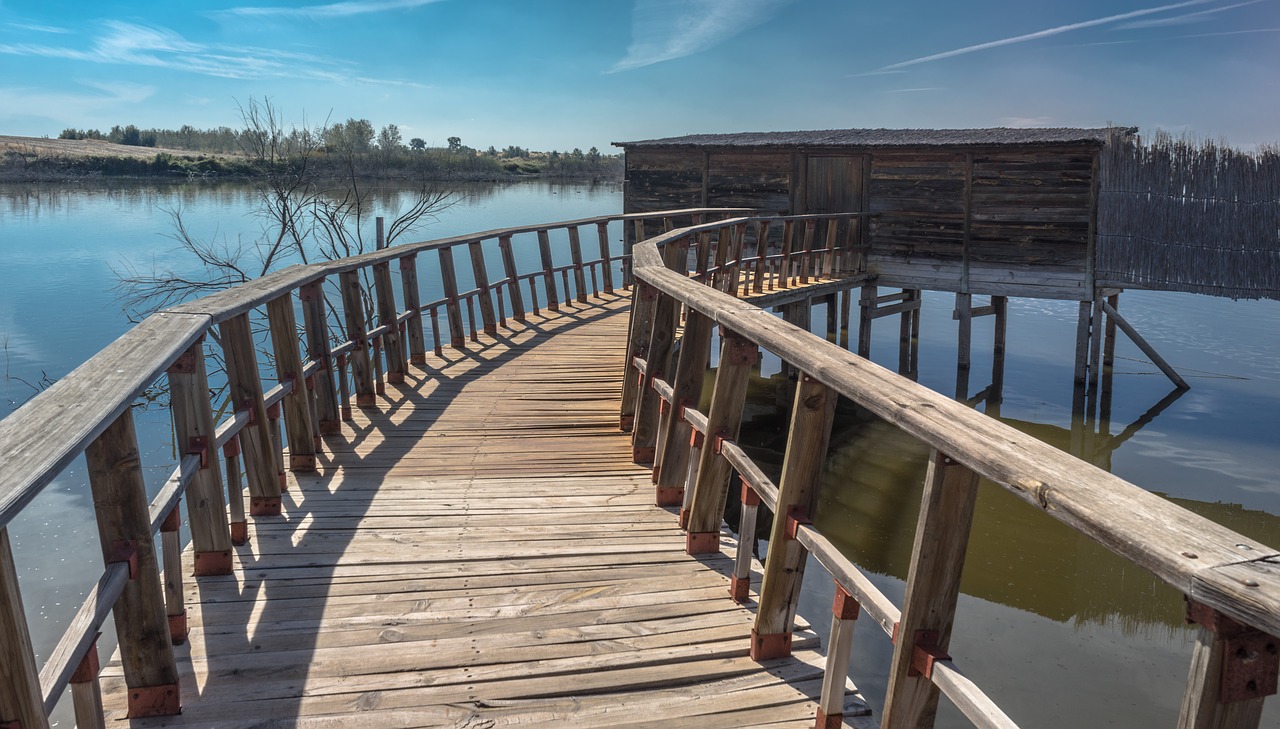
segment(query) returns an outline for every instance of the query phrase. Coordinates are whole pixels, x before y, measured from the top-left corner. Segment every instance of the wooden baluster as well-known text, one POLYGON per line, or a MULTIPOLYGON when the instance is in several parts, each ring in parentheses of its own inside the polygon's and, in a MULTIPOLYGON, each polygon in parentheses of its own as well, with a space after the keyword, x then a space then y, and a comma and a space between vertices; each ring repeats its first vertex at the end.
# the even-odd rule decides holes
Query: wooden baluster
POLYGON ((759 361, 759 349, 755 343, 721 327, 721 353, 707 419, 706 443, 701 452, 692 504, 687 526, 686 549, 691 554, 718 552, 720 531, 731 469, 727 461, 719 455, 719 440, 735 440, 738 435, 750 374, 759 361))
POLYGON ((240 462, 241 449, 239 435, 233 435, 223 447, 223 451, 227 488, 227 495, 229 506, 230 534, 232 545, 244 545, 248 540, 240 462))
POLYGON ((838 729, 843 726, 843 711, 847 678, 855 625, 860 611, 860 604, 840 584, 836 583, 832 611, 831 631, 829 636, 822 691, 820 696, 816 724, 819 729, 838 729))
POLYGON ((341 411, 342 420, 346 422, 353 422, 353 415, 350 401, 349 380, 347 374, 347 358, 345 353, 338 356, 337 360, 338 366, 338 374, 342 404, 341 411))
POLYGON ((314 392, 316 412, 316 424, 320 434, 332 434, 340 432, 340 405, 334 383, 334 374, 328 327, 328 315, 323 287, 324 278, 300 287, 299 297, 302 304, 306 334, 308 357, 320 365, 313 376, 312 387, 314 392))
POLYGON ((656 487, 656 506, 672 506, 682 504, 690 454, 689 445, 691 428, 683 416, 685 407, 696 408, 700 400, 709 358, 714 322, 708 317, 690 308, 687 315, 678 359, 672 381, 672 415, 667 419, 662 435, 663 447, 657 452, 654 471, 656 487))
POLYGON ((792 268, 792 259, 794 244, 794 236, 795 220, 785 220, 784 225, 782 255, 777 278, 777 286, 784 288, 791 286, 792 268))
POLYGON ((861 289, 860 310, 860 315, 858 331, 858 346, 857 355, 869 359, 872 334, 872 328, 873 316, 878 296, 877 286, 873 284, 865 284, 861 289))
POLYGON ((177 447, 180 453, 201 453, 202 468, 196 472, 187 488, 188 521, 191 529, 195 576, 230 574, 232 570, 231 545, 219 461, 211 450, 216 437, 216 427, 209 399, 209 391, 202 337, 177 358, 167 370, 170 392, 170 407, 177 447))
POLYGON ((1276 661, 1280 640, 1237 622, 1213 609, 1187 598, 1187 621, 1198 626, 1187 687, 1182 703, 1178 729, 1255 729, 1260 725, 1264 701, 1267 696, 1276 693, 1276 661))
POLYGON ((781 476, 776 513, 770 539, 769 557, 766 562, 755 626, 752 632, 750 652, 753 659, 762 660, 790 655, 794 618, 804 572, 807 552, 795 538, 795 525, 811 518, 817 503, 820 477, 826 456, 838 393, 809 375, 802 373, 797 386, 781 476))
POLYGON ((565 303, 569 302, 573 298, 570 294, 569 275, 569 269, 561 269, 560 273, 562 281, 565 303))
POLYGON ((498 311, 498 325, 502 328, 507 328, 507 322, 506 311, 503 294, 503 283, 498 283, 494 288, 495 295, 498 311))
POLYGON ((412 314, 406 321, 406 332, 410 363, 420 365, 425 364, 425 344, 420 303, 420 295, 416 269, 416 254, 409 254, 399 259, 399 265, 405 310, 412 314))
POLYGON ((367 321, 364 310, 363 288, 357 271, 347 271, 340 274, 346 336, 354 345, 347 358, 351 369, 351 379, 356 395, 356 406, 361 407, 372 407, 377 403, 372 370, 370 347, 367 335, 367 321))
POLYGON ((101 546, 105 563, 124 561, 129 563, 131 577, 113 608, 122 666, 128 691, 128 714, 130 718, 176 715, 181 709, 177 672, 151 530, 151 523, 132 412, 128 409, 87 447, 85 454, 101 546))
POLYGON ((408 364, 408 360, 403 342, 400 336, 398 324, 398 311, 393 289, 389 263, 385 262, 373 265, 373 273, 378 327, 390 327, 380 338, 380 343, 385 354, 387 381, 393 383, 403 383, 408 364))
POLYGON ((272 440, 272 453, 274 457, 277 479, 281 492, 287 491, 287 477, 284 462, 284 441, 281 426, 281 405, 277 402, 267 407, 269 430, 272 440))
POLYGON ((727 269, 731 247, 731 226, 724 226, 717 231, 717 240, 714 259, 714 264, 715 271, 712 282, 713 289, 725 291, 729 273, 727 269))
POLYGON ((492 337, 497 335, 497 326, 493 303, 490 293, 490 284, 481 240, 473 240, 468 243, 469 252, 472 265, 475 284, 479 291, 479 306, 484 332, 492 337))
POLYGON ((735 602, 744 603, 748 601, 750 592, 750 576, 759 507, 761 500, 758 493, 748 484, 740 478, 741 483, 739 528, 738 541, 736 548, 734 569, 731 578, 729 593, 735 602))
POLYGON ((626 352, 623 374, 620 415, 620 429, 625 432, 633 430, 634 422, 640 391, 644 377, 633 367, 633 360, 637 357, 644 359, 647 355, 656 308, 658 294, 656 289, 641 281, 633 290, 632 301, 631 327, 629 333, 629 346, 626 352))
POLYGON ((374 391, 377 396, 385 396, 385 387, 382 352, 382 335, 373 337, 370 341, 371 349, 371 361, 373 366, 374 376, 374 391))
POLYGON ((536 316, 540 315, 540 310, 538 302, 537 289, 536 275, 528 277, 528 281, 530 292, 530 296, 533 313, 536 316))
POLYGON ((445 297, 445 306, 449 329, 451 346, 455 349, 464 349, 466 339, 463 327, 452 247, 442 247, 438 251, 442 285, 445 297))
MULTIPOLYGON (((570 247, 571 260, 573 267, 574 282, 577 290, 576 300, 580 303, 587 303, 586 284, 583 267, 583 259, 578 226, 569 226, 568 231, 570 247)), ((566 291, 566 298, 569 296, 566 291)))
POLYGON ((519 284, 518 273, 513 251, 511 235, 499 237, 499 247, 504 267, 504 271, 508 284, 508 293, 510 300, 513 319, 518 322, 526 322, 526 312, 522 295, 519 284))
POLYGON ((550 246, 548 230, 543 229, 537 231, 541 263, 543 268, 546 293, 547 308, 551 311, 555 312, 559 311, 559 298, 556 291, 556 286, 554 278, 554 266, 550 246))
POLYGON ((432 329, 433 343, 433 351, 436 357, 442 357, 442 342, 440 334, 438 315, 438 306, 432 306, 429 311, 429 315, 432 329))
POLYGON ((470 295, 466 297, 466 306, 469 329, 469 338, 471 342, 478 342, 478 330, 476 325, 474 296, 470 295))
POLYGON ((928 657, 945 655, 949 643, 977 492, 978 477, 973 471, 935 450, 931 457, 922 498, 900 621, 896 633, 882 724, 885 729, 932 726, 940 691, 926 673, 917 672, 916 665, 928 663, 928 657))
POLYGON ((637 399, 632 435, 633 461, 639 464, 654 464, 657 455, 656 446, 659 430, 659 411, 661 398, 652 388, 653 379, 666 377, 677 324, 678 311, 674 297, 658 294, 646 355, 647 368, 637 399))
MULTIPOLYGON (((185 608, 181 554, 182 548, 179 537, 181 518, 180 510, 176 503, 160 526, 163 569, 163 581, 165 605, 170 638, 173 645, 180 645, 185 642, 188 634, 187 612, 185 608)), ((216 462, 216 455, 211 453, 207 456, 211 461, 216 462)))
POLYGON ((33 648, 23 606, 16 570, 13 560, 7 527, 0 527, 0 726, 15 725, 29 729, 48 729, 49 725, 43 709, 42 694, 33 648))
POLYGON ((99 678, 100 670, 100 663, 96 639, 69 680, 73 704, 76 729, 106 729, 99 678))
POLYGON ((272 344, 278 379, 282 382, 291 382, 293 387, 283 400, 289 452, 289 470, 297 472, 312 472, 316 470, 315 428, 312 422, 306 386, 302 376, 303 366, 299 351, 299 346, 292 294, 285 294, 268 303, 267 310, 272 344))
POLYGON ((971 360, 972 322, 972 295, 967 293, 957 293, 955 308, 958 323, 957 369, 955 398, 962 401, 968 398, 971 360))
POLYGON ((249 411, 250 422, 239 433, 250 490, 250 514, 256 516, 272 516, 281 514, 280 488, 267 420, 267 414, 259 378, 254 344, 248 314, 241 314, 219 324, 227 371, 229 397, 236 411, 249 411))
POLYGON ((745 243, 746 223, 730 227, 730 242, 726 265, 724 291, 736 297, 739 295, 740 272, 742 259, 742 253, 745 243))
POLYGON ((839 268, 837 257, 837 244, 840 219, 834 217, 828 220, 825 241, 825 249, 821 275, 827 278, 831 278, 837 275, 839 268))
POLYGON ((800 258, 800 276, 799 280, 801 284, 808 284, 812 272, 814 260, 814 248, 816 221, 810 219, 805 221, 803 240, 803 252, 800 258))
POLYGON ((633 250, 634 244, 641 242, 646 239, 645 222, 642 218, 633 220, 633 239, 629 241, 624 238, 624 286, 630 286, 634 284, 633 259, 633 250))
POLYGON ((663 225, 663 232, 669 232, 675 229, 674 219, 670 217, 665 217, 662 219, 663 225))
POLYGON ((757 237, 756 264, 751 289, 755 293, 763 293, 764 278, 768 263, 768 241, 770 225, 769 219, 757 222, 757 237))
POLYGON ((609 242, 608 221, 597 221, 597 226, 599 249, 601 261, 601 273, 605 294, 614 294, 614 282, 609 242))
POLYGON ((679 527, 683 530, 687 528, 696 482, 697 470, 705 440, 704 434, 690 428, 689 451, 683 485, 683 495, 678 520, 679 527))

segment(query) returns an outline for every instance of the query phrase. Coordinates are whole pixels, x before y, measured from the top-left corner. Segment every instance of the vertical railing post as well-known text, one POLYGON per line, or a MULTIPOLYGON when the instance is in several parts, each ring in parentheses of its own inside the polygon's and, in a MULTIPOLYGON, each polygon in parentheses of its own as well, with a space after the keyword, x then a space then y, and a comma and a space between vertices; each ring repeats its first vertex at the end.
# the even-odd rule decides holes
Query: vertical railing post
POLYGON ((782 256, 779 268, 777 286, 785 288, 791 286, 792 268, 792 259, 795 243, 795 220, 785 220, 784 225, 782 247, 782 256))
MULTIPOLYGON (((541 263, 543 268, 546 293, 547 307, 550 311, 559 311, 559 302, 554 275, 554 268, 549 239, 549 232, 545 229, 540 229, 537 233, 541 263)), ((567 290, 564 296, 568 297, 567 290)))
POLYGON ((497 329, 494 307, 490 291, 490 284, 481 240, 473 240, 468 243, 469 252, 473 270, 475 284, 479 291, 479 306, 484 333, 496 337, 497 329))
POLYGON ((918 654, 935 657, 944 656, 949 645, 977 492, 978 477, 973 471, 935 450, 931 456, 922 497, 900 621, 896 633, 882 723, 884 729, 930 727, 937 709, 939 690, 929 677, 914 668, 918 654))
POLYGON ((68 681, 72 697, 75 726, 79 729, 106 729, 99 676, 101 669, 96 639, 68 681))
POLYGON ((388 327, 388 331, 382 334, 380 338, 385 356, 387 381, 393 383, 403 383, 407 369, 408 360, 397 322, 398 311, 393 289, 389 262, 385 262, 372 265, 379 327, 388 327))
POLYGON ((655 314, 658 296, 657 288, 640 281, 632 290, 631 326, 628 339, 629 343, 625 358, 622 387, 619 428, 623 431, 632 431, 634 424, 643 377, 632 365, 635 357, 646 358, 655 314))
POLYGON ((46 729, 50 726, 43 710, 41 687, 10 544, 7 527, 0 527, 0 726, 14 725, 29 729, 46 729))
POLYGON ((132 411, 128 409, 86 448, 85 455, 105 563, 122 562, 129 563, 130 579, 112 610, 118 637, 120 657, 128 691, 128 716, 132 718, 175 715, 181 711, 178 678, 151 529, 151 524, 132 411))
POLYGON ((278 379, 282 382, 292 382, 292 389, 283 399, 286 433, 290 455, 288 469, 297 472, 316 471, 315 429, 308 401, 308 394, 302 374, 303 367, 300 355, 298 335, 292 295, 285 294, 272 301, 267 306, 269 325, 278 379))
MULTIPOLYGON (((586 303, 587 299, 586 285, 580 239, 578 226, 569 226, 568 231, 570 246, 571 260, 573 267, 574 284, 577 290, 576 299, 579 303, 586 303)), ((566 292, 566 299, 569 293, 566 292)))
POLYGON ((518 272, 512 247, 512 239, 510 235, 499 237, 499 247, 503 263, 505 276, 508 282, 507 289, 511 304, 512 315, 514 320, 520 322, 526 321, 526 312, 522 293, 519 285, 518 272))
POLYGON ((410 315, 406 322, 406 334, 410 363, 420 365, 425 364, 425 345, 422 316, 420 304, 420 294, 416 266, 416 254, 409 254, 399 258, 399 265, 405 309, 410 315))
POLYGON ((855 625, 860 611, 860 604, 837 582, 832 607, 832 621, 828 644, 823 683, 815 726, 821 729, 843 727, 843 711, 847 678, 855 625))
POLYGON ((837 244, 840 221, 839 217, 832 217, 828 222, 825 239, 825 250, 822 267, 820 274, 825 277, 831 278, 837 275, 839 267, 837 259, 837 244))
POLYGON ((634 264, 633 253, 634 245, 639 243, 644 240, 646 235, 645 228, 645 222, 643 218, 638 218, 633 221, 633 239, 627 240, 624 232, 624 253, 623 272, 624 286, 632 286, 634 279, 634 264))
POLYGON ((614 293, 614 282, 609 242, 608 221, 597 221, 597 228, 604 293, 609 294, 614 293))
POLYGON ((838 394, 833 390, 810 375, 802 373, 797 387, 785 451, 775 517, 770 539, 770 554, 766 562, 755 624, 751 638, 750 655, 756 661, 790 655, 793 624, 808 552, 796 539, 796 525, 812 518, 817 502, 820 478, 829 442, 838 394))
POLYGON ((661 398, 652 388, 653 379, 665 378, 669 367, 678 315, 677 302, 673 297, 659 293, 654 315, 646 356, 647 365, 638 396, 632 435, 633 461, 639 464, 655 464, 661 398))
MULTIPOLYGON (((163 576, 164 597, 171 641, 176 646, 184 643, 189 632, 185 603, 182 568, 182 551, 179 532, 181 524, 179 505, 175 505, 160 526, 163 576)), ((214 461, 218 461, 215 453, 209 453, 207 457, 214 461)))
POLYGON ((757 222, 757 235, 756 264, 751 287, 753 293, 763 293, 764 278, 768 262, 768 241, 770 225, 769 219, 757 222))
POLYGON ((351 377, 356 395, 356 406, 361 407, 370 407, 376 404, 376 394, 372 369, 370 345, 367 335, 367 321, 364 310, 364 292, 358 271, 344 271, 340 275, 345 325, 347 338, 353 343, 353 347, 347 359, 351 368, 351 377))
POLYGON ((452 247, 438 248, 438 254, 442 285, 445 301, 446 317, 448 321, 451 346, 455 349, 464 349, 466 338, 462 320, 452 247))
POLYGON ((684 483, 686 478, 690 453, 690 426, 684 418, 685 407, 694 408, 699 404, 709 356, 714 322, 704 314, 690 308, 687 315, 678 358, 672 380, 672 413, 665 423, 664 446, 656 455, 655 466, 656 497, 655 502, 657 506, 679 506, 684 501, 684 483))
POLYGON ((739 527, 739 534, 735 557, 733 573, 731 577, 729 592, 734 602, 745 603, 749 599, 750 589, 750 571, 753 558, 758 513, 761 502, 759 494, 744 480, 740 479, 741 483, 739 527))
POLYGON ((281 514, 280 487, 269 429, 248 314, 241 314, 219 324, 227 371, 229 396, 236 411, 249 411, 249 423, 239 433, 250 492, 250 514, 256 516, 272 516, 281 514))
POLYGON ((687 521, 686 550, 691 554, 719 552, 719 538, 731 468, 726 460, 720 456, 720 442, 737 439, 751 371, 759 362, 759 350, 756 344, 745 337, 721 327, 721 353, 707 419, 706 441, 701 451, 693 496, 687 521))
POLYGON ((187 505, 194 561, 194 574, 198 576, 231 574, 232 569, 231 546, 219 459, 213 449, 216 427, 211 408, 202 337, 176 359, 167 370, 170 392, 170 408, 179 454, 200 454, 201 466, 187 487, 187 505))
POLYGON ((801 256, 800 275, 800 284, 807 284, 812 273, 813 265, 813 257, 816 223, 813 219, 805 220, 803 239, 803 252, 801 256))
POLYGON ((324 279, 322 278, 300 287, 299 294, 304 316, 308 357, 319 365, 312 378, 312 388, 316 409, 316 424, 321 435, 339 433, 341 429, 338 398, 334 382, 334 367, 328 331, 328 314, 323 286, 324 279))
POLYGON ((223 451, 229 509, 230 533, 232 545, 244 545, 248 539, 241 474, 240 461, 241 452, 239 434, 230 439, 223 447, 223 451))

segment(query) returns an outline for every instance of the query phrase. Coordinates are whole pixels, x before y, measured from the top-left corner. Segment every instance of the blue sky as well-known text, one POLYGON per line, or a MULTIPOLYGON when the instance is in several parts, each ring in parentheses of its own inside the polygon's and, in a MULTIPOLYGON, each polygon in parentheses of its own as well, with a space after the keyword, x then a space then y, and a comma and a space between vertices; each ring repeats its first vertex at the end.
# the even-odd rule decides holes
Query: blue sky
POLYGON ((241 2, 0 0, 0 133, 54 137, 64 127, 158 127, 238 125, 237 102, 268 96, 292 122, 365 118, 440 145, 455 134, 472 147, 605 148, 609 142, 692 133, 862 127, 1089 126, 1112 123, 1196 134, 1246 146, 1280 141, 1280 0, 1195 0, 1164 4, 1132 1, 930 0, 593 0, 346 0, 328 3, 245 0, 241 2))

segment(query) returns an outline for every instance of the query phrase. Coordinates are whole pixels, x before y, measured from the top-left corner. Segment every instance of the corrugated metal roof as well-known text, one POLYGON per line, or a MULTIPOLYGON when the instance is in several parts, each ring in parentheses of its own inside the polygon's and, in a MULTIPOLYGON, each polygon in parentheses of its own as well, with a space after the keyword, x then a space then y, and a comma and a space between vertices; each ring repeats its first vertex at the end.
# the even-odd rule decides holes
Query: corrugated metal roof
POLYGON ((1104 144, 1112 130, 1123 132, 1137 131, 1121 128, 989 128, 985 129, 854 129, 778 132, 754 132, 719 134, 699 134, 665 138, 612 143, 620 147, 892 147, 1069 144, 1104 144))

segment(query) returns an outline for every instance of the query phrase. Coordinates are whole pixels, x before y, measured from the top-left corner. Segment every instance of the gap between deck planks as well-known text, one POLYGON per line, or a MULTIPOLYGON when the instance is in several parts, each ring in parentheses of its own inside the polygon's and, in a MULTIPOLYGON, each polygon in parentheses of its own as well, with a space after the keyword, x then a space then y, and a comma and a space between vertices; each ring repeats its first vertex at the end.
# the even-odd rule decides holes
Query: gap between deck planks
MULTIPOLYGON (((291 474, 282 516, 250 523, 250 543, 239 548, 234 575, 187 580, 190 640, 178 649, 183 715, 132 721, 135 726, 234 727, 309 727, 498 726, 539 723, 567 726, 812 726, 823 672, 817 636, 800 623, 793 658, 757 663, 746 657, 754 607, 733 604, 727 594, 733 539, 726 533, 724 554, 690 558, 672 512, 654 507, 649 471, 630 464, 630 438, 616 428, 628 301, 612 296, 529 321, 414 368, 403 385, 390 385, 377 410, 356 410, 355 420, 327 440, 317 474, 291 474)), ((123 721, 125 688, 118 657, 103 668, 102 686, 110 722, 123 721)), ((846 716, 863 712, 863 704, 851 697, 846 716)), ((874 725, 869 718, 849 718, 861 728, 874 725)))

